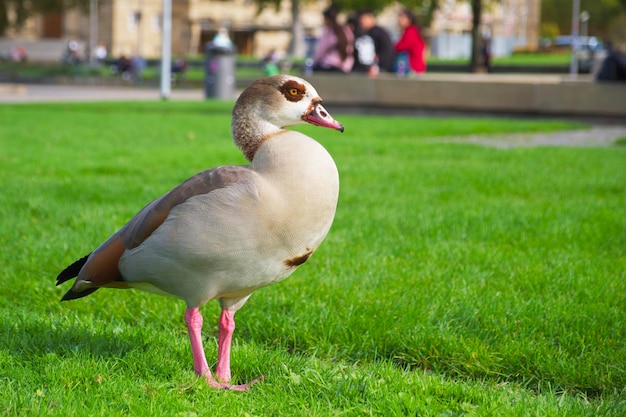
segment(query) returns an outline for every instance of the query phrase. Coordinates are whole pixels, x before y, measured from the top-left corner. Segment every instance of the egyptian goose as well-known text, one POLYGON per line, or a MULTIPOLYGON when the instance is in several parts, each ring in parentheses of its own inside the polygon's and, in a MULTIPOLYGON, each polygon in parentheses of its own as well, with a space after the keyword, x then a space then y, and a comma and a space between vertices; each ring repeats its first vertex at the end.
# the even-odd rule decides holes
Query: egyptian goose
POLYGON ((73 285, 61 300, 70 300, 86 296, 100 288, 132 288, 181 298, 188 304, 184 316, 190 339, 195 372, 206 379, 212 387, 236 390, 246 390, 251 384, 231 385, 230 348, 235 325, 234 316, 255 290, 285 279, 310 257, 328 233, 335 214, 339 187, 338 172, 332 157, 318 142, 301 133, 282 129, 287 126, 306 123, 342 131, 344 127, 325 110, 314 87, 304 80, 293 76, 279 75, 257 80, 240 95, 232 111, 232 134, 234 141, 249 161, 249 165, 216 167, 197 174, 146 206, 123 227, 89 255, 75 262, 58 275, 57 285, 76 277, 73 285), (201 333, 203 319, 198 308, 212 299, 218 299, 222 308, 219 321, 218 357, 215 378, 211 374, 203 351, 201 333))

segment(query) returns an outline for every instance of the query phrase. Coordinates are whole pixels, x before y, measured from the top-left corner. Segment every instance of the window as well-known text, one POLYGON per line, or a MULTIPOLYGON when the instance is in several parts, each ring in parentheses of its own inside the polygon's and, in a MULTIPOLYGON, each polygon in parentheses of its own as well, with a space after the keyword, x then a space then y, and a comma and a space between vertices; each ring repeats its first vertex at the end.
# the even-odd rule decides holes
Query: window
POLYGON ((137 31, 138 22, 137 17, 137 13, 135 12, 129 12, 127 16, 127 27, 128 31, 133 32, 137 31))
POLYGON ((154 32, 160 32, 162 29, 162 15, 158 13, 156 13, 152 15, 151 22, 151 30, 154 32))

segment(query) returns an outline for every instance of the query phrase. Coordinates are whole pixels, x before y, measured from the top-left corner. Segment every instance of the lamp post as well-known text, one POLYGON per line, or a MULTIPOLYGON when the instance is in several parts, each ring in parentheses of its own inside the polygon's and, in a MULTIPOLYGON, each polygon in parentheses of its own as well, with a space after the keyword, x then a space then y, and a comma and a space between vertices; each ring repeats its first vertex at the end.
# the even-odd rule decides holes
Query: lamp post
POLYGON ((590 19, 590 15, 588 11, 585 10, 580 13, 581 29, 581 36, 583 37, 587 37, 588 35, 588 23, 590 19))
POLYGON ((570 66, 570 75, 573 79, 577 78, 578 70, 578 59, 577 54, 579 39, 579 28, 580 6, 580 0, 573 0, 572 15, 572 29, 571 33, 572 45, 572 52, 570 66))
POLYGON ((96 52, 98 32, 98 0, 90 0, 89 17, 90 21, 89 42, 89 61, 92 65, 96 65, 96 52))
MULTIPOLYGON (((140 8, 139 10, 135 11, 133 15, 135 25, 137 32, 136 56, 141 56, 142 54, 142 29, 141 25, 142 19, 142 12, 140 8)), ((140 7, 141 9, 141 4, 140 7)))
POLYGON ((162 42, 161 65, 161 78, 160 89, 161 99, 165 100, 169 99, 171 91, 171 52, 172 12, 172 0, 163 0, 163 7, 162 42))

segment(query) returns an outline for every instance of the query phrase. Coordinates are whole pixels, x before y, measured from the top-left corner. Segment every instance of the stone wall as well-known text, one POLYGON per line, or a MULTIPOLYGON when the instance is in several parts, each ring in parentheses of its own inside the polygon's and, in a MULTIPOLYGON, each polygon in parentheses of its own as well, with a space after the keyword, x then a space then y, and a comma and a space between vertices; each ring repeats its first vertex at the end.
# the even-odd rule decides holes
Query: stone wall
POLYGON ((419 78, 407 79, 400 79, 391 74, 385 74, 375 79, 357 75, 344 76, 340 75, 315 74, 309 79, 327 103, 336 105, 357 106, 370 106, 392 108, 411 108, 429 110, 447 110, 534 114, 626 117, 626 83, 598 83, 587 79, 578 81, 570 80, 568 76, 552 75, 517 75, 471 74, 425 74, 419 78))

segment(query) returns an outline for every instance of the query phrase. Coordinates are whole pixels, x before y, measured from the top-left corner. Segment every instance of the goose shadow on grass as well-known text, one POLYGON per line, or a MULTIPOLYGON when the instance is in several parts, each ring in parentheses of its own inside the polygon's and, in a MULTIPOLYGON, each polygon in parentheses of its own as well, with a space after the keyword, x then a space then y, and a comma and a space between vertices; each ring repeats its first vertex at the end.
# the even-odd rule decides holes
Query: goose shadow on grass
POLYGON ((32 322, 12 322, 1 325, 3 335, 0 339, 0 350, 8 351, 19 357, 42 357, 49 354, 54 354, 62 358, 76 357, 79 352, 95 358, 122 358, 133 350, 145 345, 147 341, 138 334, 131 334, 103 329, 96 331, 71 323, 61 326, 57 324, 44 323, 40 321, 32 322))

